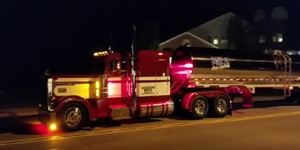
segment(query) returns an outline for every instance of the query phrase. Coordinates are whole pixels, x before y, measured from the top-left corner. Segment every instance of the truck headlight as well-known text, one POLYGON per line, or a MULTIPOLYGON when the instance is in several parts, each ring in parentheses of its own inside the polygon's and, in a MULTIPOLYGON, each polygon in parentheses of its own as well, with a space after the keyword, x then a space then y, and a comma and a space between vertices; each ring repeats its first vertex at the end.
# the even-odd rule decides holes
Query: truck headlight
POLYGON ((53 95, 53 80, 54 79, 50 78, 47 80, 47 94, 48 98, 52 97, 53 95))

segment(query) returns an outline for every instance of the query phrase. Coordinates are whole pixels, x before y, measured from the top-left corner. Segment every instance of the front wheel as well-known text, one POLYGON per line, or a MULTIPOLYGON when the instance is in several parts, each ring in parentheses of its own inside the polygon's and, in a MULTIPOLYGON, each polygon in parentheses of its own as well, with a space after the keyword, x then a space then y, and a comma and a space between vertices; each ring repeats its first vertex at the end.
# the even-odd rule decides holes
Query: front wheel
POLYGON ((195 98, 192 102, 192 109, 191 113, 193 117, 193 118, 197 119, 201 119, 205 117, 207 115, 208 111, 208 102, 206 98, 202 96, 199 96, 195 98))
POLYGON ((58 116, 59 118, 60 124, 63 129, 67 131, 73 131, 78 130, 82 128, 86 122, 87 118, 87 114, 82 105, 75 103, 69 103, 71 104, 66 104, 61 111, 58 116))
POLYGON ((214 117, 222 117, 226 116, 230 108, 229 100, 227 96, 225 95, 220 95, 216 97, 213 102, 212 111, 214 112, 212 112, 214 117))

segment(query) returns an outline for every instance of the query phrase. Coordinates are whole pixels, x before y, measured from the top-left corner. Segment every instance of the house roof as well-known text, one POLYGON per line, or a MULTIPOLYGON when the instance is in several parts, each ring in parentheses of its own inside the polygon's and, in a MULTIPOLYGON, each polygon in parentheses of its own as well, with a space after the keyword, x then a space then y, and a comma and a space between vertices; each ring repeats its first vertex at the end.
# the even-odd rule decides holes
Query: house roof
POLYGON ((223 30, 225 29, 223 28, 228 29, 231 19, 236 17, 242 20, 242 24, 245 29, 247 29, 251 27, 252 26, 248 21, 237 15, 231 12, 228 12, 209 21, 194 28, 188 31, 195 35, 199 37, 204 37, 208 36, 207 33, 209 33, 213 32, 226 35, 228 31, 229 30, 223 30))
POLYGON ((188 35, 206 44, 213 48, 218 48, 216 49, 220 48, 207 41, 189 32, 184 32, 176 36, 161 43, 158 45, 160 46, 172 41, 184 35, 188 35))
POLYGON ((208 37, 225 37, 228 35, 230 23, 233 18, 238 18, 241 22, 244 29, 242 30, 246 30, 252 27, 252 25, 247 21, 231 12, 228 12, 207 22, 189 30, 178 35, 159 44, 160 47, 164 47, 164 45, 166 45, 171 42, 181 38, 182 37, 187 35, 198 40, 209 47, 214 48, 221 48, 216 45, 212 44, 211 42, 207 41, 208 37))

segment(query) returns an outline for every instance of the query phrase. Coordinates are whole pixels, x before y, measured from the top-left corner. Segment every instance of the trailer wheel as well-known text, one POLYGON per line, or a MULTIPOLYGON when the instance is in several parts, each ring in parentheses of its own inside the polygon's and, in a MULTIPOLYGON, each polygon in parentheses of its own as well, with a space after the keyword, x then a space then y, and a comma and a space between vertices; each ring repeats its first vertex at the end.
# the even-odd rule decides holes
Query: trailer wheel
POLYGON ((227 96, 222 94, 222 95, 217 96, 214 100, 213 103, 212 109, 212 113, 214 117, 222 117, 226 116, 228 112, 230 107, 229 100, 227 96))
POLYGON ((85 110, 82 105, 75 103, 69 103, 71 104, 67 104, 64 106, 59 114, 59 122, 62 128, 63 129, 67 131, 75 131, 80 129, 85 125, 87 118, 87 114, 85 110))
POLYGON ((192 102, 192 109, 191 113, 193 117, 193 118, 198 119, 202 119, 207 115, 209 106, 208 103, 207 99, 205 97, 201 96, 197 96, 192 102))

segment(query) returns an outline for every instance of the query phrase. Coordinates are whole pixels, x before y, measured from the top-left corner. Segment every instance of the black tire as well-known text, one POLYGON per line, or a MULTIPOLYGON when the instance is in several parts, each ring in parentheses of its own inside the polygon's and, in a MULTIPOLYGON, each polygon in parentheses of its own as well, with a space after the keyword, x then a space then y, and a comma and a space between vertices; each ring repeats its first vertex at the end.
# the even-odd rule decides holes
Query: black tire
POLYGON ((197 96, 192 102, 192 110, 191 114, 194 119, 203 119, 207 115, 209 107, 208 102, 206 98, 202 96, 197 96))
POLYGON ((214 99, 212 109, 211 109, 213 117, 225 117, 227 115, 230 108, 229 98, 225 95, 222 94, 218 96, 214 99))
POLYGON ((86 124, 87 120, 87 113, 83 107, 82 105, 75 103, 69 103, 71 104, 66 104, 62 109, 58 115, 60 126, 66 131, 74 131, 79 130, 86 124))

